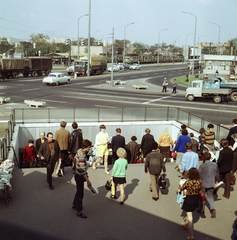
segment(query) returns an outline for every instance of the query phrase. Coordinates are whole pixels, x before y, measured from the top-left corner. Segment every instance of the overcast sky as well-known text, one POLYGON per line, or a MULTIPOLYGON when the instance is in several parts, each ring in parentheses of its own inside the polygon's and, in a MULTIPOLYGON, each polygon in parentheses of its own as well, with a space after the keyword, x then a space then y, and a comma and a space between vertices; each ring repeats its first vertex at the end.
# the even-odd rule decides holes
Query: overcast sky
MULTIPOLYGON (((237 0, 91 0, 91 36, 105 40, 111 40, 111 33, 113 27, 115 39, 124 39, 124 26, 132 22, 136 23, 126 27, 126 39, 135 42, 140 42, 145 44, 152 45, 158 42, 158 33, 163 29, 169 29, 164 31, 160 32, 160 43, 173 44, 177 46, 185 45, 187 36, 187 43, 193 46, 194 39, 194 35, 187 35, 194 32, 195 24, 195 17, 189 14, 183 14, 183 10, 193 14, 197 17, 197 33, 196 42, 217 42, 219 27, 208 22, 213 21, 221 27, 220 41, 224 42, 237 37, 237 0)), ((0 0, 1 5, 0 12, 0 36, 16 38, 23 40, 29 40, 31 33, 37 34, 42 33, 46 34, 51 38, 68 38, 77 39, 77 21, 79 17, 89 12, 89 0, 17 0, 0 0)), ((88 38, 88 16, 80 18, 80 37, 88 38)))

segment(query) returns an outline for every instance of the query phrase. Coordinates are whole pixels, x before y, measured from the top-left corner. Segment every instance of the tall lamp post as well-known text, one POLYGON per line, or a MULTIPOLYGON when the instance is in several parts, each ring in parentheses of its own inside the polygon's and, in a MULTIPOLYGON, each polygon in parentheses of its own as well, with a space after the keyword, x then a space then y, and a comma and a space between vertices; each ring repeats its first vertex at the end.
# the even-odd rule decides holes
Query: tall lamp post
POLYGON ((194 75, 194 66, 195 56, 195 52, 196 38, 196 32, 197 22, 197 18, 194 14, 184 11, 182 11, 183 13, 193 15, 191 16, 195 17, 195 24, 194 39, 194 43, 193 58, 193 64, 192 71, 192 75, 194 75))
POLYGON ((158 36, 158 50, 157 48, 158 52, 157 59, 157 64, 159 64, 159 51, 160 37, 160 32, 167 30, 169 30, 167 28, 165 29, 163 29, 159 31, 158 36))
POLYGON ((87 16, 90 14, 85 14, 81 16, 78 20, 78 53, 77 60, 79 60, 79 22, 80 18, 85 17, 83 16, 87 16))
POLYGON ((209 22, 213 24, 214 24, 219 27, 218 40, 218 51, 217 49, 218 55, 220 54, 219 51, 220 35, 220 26, 214 22, 210 21, 209 22))
POLYGON ((89 16, 88 31, 88 54, 87 69, 87 75, 89 78, 90 74, 90 33, 91 17, 91 0, 89 0, 89 16))
POLYGON ((125 34, 126 28, 128 25, 135 24, 135 22, 134 22, 127 24, 124 28, 124 46, 123 59, 123 63, 125 63, 125 34))

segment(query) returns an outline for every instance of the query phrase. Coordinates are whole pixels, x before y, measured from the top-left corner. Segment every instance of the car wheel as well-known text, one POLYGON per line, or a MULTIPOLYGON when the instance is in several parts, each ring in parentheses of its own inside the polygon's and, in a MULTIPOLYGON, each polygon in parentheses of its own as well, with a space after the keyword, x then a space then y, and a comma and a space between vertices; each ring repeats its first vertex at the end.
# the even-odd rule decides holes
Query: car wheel
POLYGON ((50 70, 46 70, 45 73, 46 76, 48 76, 50 72, 50 70))
POLYGON ((34 70, 31 74, 32 77, 36 77, 37 76, 37 72, 35 71, 34 70))
POLYGON ((46 85, 49 85, 49 83, 46 83, 46 85))
POLYGON ((194 95, 191 94, 187 96, 188 100, 190 101, 194 101, 195 98, 194 95))
POLYGON ((231 100, 235 102, 237 101, 237 92, 232 92, 230 98, 231 96, 231 100))
POLYGON ((16 79, 18 75, 17 72, 13 72, 12 74, 12 78, 16 79))
POLYGON ((215 103, 221 103, 222 101, 222 100, 221 96, 217 95, 213 97, 214 104, 215 103))
POLYGON ((70 79, 68 79, 66 83, 66 84, 70 84, 70 79))

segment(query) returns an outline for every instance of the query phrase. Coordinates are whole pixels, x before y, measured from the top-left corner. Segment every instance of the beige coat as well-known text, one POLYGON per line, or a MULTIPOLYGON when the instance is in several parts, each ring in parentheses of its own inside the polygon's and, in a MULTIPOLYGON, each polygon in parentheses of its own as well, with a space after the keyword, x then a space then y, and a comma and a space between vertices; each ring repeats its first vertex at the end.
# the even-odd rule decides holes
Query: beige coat
POLYGON ((55 134, 55 140, 57 140, 61 151, 63 150, 67 150, 69 149, 70 137, 70 132, 64 128, 60 128, 62 129, 57 130, 55 134))

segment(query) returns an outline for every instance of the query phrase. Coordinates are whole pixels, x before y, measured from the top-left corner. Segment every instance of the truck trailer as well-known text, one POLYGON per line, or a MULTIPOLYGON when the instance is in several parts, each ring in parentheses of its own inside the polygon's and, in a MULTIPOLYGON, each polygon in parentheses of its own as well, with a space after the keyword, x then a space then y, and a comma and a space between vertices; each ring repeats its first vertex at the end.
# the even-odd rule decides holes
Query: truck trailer
POLYGON ((34 77, 43 75, 44 73, 46 76, 51 72, 52 66, 52 60, 51 58, 39 57, 30 57, 21 59, 9 58, 1 58, 0 61, 0 72, 1 80, 4 79, 13 78, 17 78, 19 74, 23 74, 24 77, 28 77, 30 75, 34 77))
MULTIPOLYGON (((97 74, 97 75, 102 74, 105 70, 106 72, 107 66, 107 58, 104 56, 97 55, 95 56, 91 56, 90 59, 90 75, 94 75, 97 74)), ((86 75, 87 73, 88 61, 88 57, 86 56, 82 57, 81 56, 81 60, 78 63, 78 64, 74 66, 75 72, 78 75, 86 75)))

